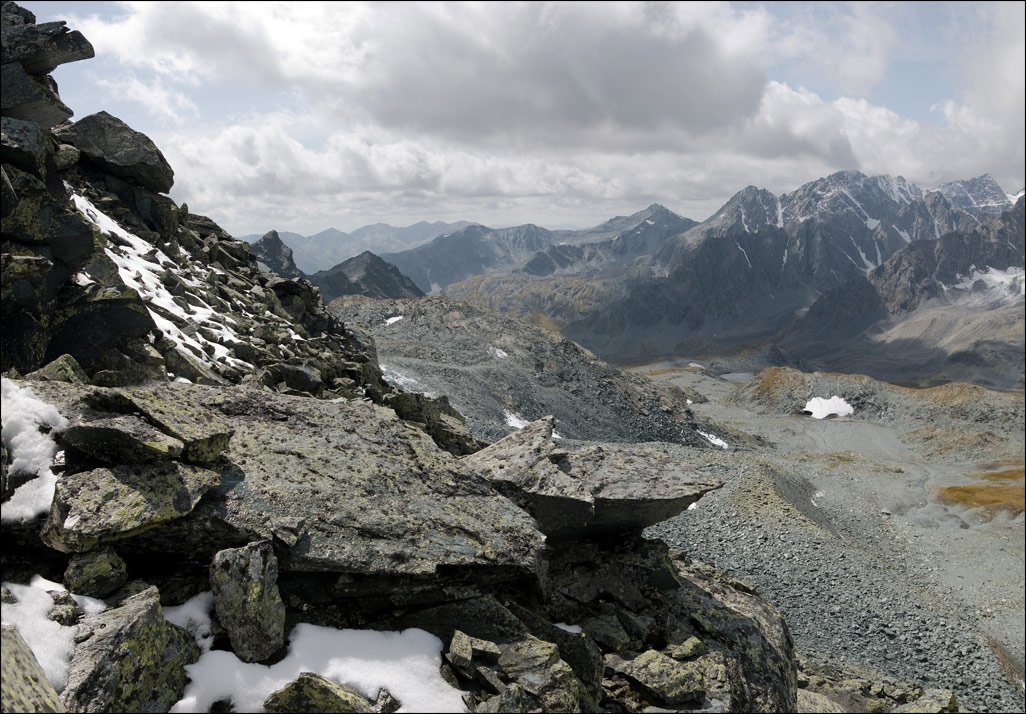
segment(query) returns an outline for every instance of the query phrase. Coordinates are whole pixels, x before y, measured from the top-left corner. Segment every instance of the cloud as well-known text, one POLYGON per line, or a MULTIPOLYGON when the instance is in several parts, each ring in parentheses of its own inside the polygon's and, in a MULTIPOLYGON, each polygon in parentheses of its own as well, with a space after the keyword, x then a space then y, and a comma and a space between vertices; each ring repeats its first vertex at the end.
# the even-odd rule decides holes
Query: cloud
POLYGON ((495 224, 529 221, 585 225, 659 201, 696 219, 706 218, 742 186, 753 183, 781 192, 841 168, 902 175, 927 184, 991 171, 1011 191, 1023 176, 1023 5, 941 8, 899 4, 733 5, 725 3, 515 3, 427 4, 131 2, 112 17, 90 16, 71 21, 116 68, 100 85, 112 98, 131 100, 145 111, 136 127, 153 135, 176 169, 175 196, 242 233, 277 227, 304 232, 371 222, 463 217, 495 224), (936 123, 918 122, 869 100, 867 93, 886 78, 895 57, 929 58, 928 68, 952 74, 953 95, 936 105, 936 123))

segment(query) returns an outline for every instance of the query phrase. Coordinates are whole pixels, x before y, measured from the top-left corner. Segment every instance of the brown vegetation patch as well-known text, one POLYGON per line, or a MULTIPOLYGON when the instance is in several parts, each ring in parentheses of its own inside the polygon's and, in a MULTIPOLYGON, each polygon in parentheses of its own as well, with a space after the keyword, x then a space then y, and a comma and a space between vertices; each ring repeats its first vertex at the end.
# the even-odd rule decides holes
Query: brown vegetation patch
POLYGON ((989 512, 1007 511, 1014 515, 1018 514, 1026 510, 1026 489, 1021 485, 995 484, 972 484, 959 486, 947 486, 938 488, 938 498, 943 502, 954 505, 962 505, 972 508, 981 508, 989 512))
POLYGON ((977 476, 983 480, 995 482, 1021 480, 1024 479, 1024 466, 1020 466, 1006 469, 979 473, 977 476))

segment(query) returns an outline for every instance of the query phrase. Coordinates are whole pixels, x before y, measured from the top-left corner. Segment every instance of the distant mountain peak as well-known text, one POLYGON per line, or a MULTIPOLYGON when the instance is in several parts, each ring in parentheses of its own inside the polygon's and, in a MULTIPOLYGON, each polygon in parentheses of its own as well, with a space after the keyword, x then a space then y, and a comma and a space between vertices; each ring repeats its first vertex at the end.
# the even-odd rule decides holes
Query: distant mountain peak
POLYGON ((287 278, 294 278, 303 277, 303 273, 297 267, 293 258, 293 252, 281 239, 277 230, 270 230, 261 239, 252 244, 251 252, 258 261, 258 266, 263 270, 277 274, 287 278))

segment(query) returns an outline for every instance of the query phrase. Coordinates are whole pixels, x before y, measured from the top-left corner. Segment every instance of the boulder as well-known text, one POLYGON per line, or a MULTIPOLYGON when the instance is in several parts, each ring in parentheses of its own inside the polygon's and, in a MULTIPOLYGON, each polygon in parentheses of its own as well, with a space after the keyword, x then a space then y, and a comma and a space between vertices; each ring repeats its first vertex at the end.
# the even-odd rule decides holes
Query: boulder
POLYGON ((17 629, 13 625, 4 624, 0 630, 2 645, 0 651, 0 710, 7 712, 62 712, 66 711, 54 688, 47 679, 42 668, 17 629))
POLYGON ((455 670, 469 678, 473 678, 475 671, 476 661, 492 664, 498 661, 501 653, 500 648, 495 643, 471 637, 458 629, 453 635, 446 657, 455 670))
POLYGON ((92 551, 72 556, 65 570, 63 582, 69 591, 79 594, 102 598, 120 588, 127 581, 127 568, 123 559, 112 548, 105 547, 92 551))
POLYGON ((142 186, 158 193, 167 193, 173 185, 173 171, 163 155, 153 142, 145 135, 132 129, 121 120, 104 111, 83 118, 73 124, 59 128, 55 133, 60 141, 75 146, 81 153, 82 158, 115 175, 130 179, 142 186))
POLYGON ((219 483, 219 474, 203 468, 174 462, 157 462, 140 464, 128 464, 65 475, 58 481, 52 506, 42 536, 48 545, 63 552, 83 552, 95 548, 98 544, 134 536, 157 525, 181 518, 190 512, 202 495, 219 483))
POLYGON ((634 532, 677 515, 705 493, 722 486, 722 482, 705 476, 695 468, 681 462, 660 444, 599 444, 562 448, 553 442, 553 419, 548 417, 537 421, 463 460, 468 467, 492 480, 500 491, 522 506, 537 520, 540 529, 552 540, 577 540, 634 532))
POLYGON ((67 428, 61 435, 61 442, 112 465, 173 459, 182 457, 184 446, 182 441, 159 430, 140 417, 129 415, 117 415, 76 423, 67 428))
POLYGON ((285 607, 280 596, 277 584, 278 564, 269 541, 262 541, 239 548, 221 550, 215 555, 210 570, 210 580, 214 601, 214 609, 218 620, 225 629, 237 656, 245 662, 253 662, 267 659, 283 646, 285 634, 285 607))
POLYGON ((54 156, 54 162, 59 171, 63 171, 68 169, 77 164, 80 158, 80 154, 79 150, 69 144, 59 144, 54 156))
POLYGON ((502 646, 497 668, 510 680, 518 684, 538 701, 543 711, 570 712, 581 711, 582 699, 586 697, 586 690, 567 663, 561 659, 556 645, 530 636, 523 640, 502 646))
POLYGON ((88 377, 75 358, 67 354, 63 354, 39 369, 25 374, 25 379, 39 381, 55 381, 82 384, 88 383, 88 377))
POLYGON ((47 613, 47 618, 62 625, 69 626, 77 624, 84 614, 84 612, 72 595, 66 591, 55 590, 48 592, 54 604, 47 613))
POLYGON ((0 119, 0 143, 3 153, 3 161, 35 175, 40 176, 44 175, 44 162, 46 158, 47 139, 46 134, 40 125, 34 122, 21 120, 5 116, 0 119))
POLYGON ((513 683, 500 693, 487 699, 474 708, 474 712, 494 714, 526 714, 533 711, 537 711, 538 704, 536 699, 523 686, 513 683))
POLYGON ((69 710, 81 712, 165 712, 182 697, 187 679, 185 666, 199 660, 199 650, 193 638, 184 630, 168 623, 164 618, 157 589, 152 587, 125 600, 121 606, 84 618, 79 625, 66 688, 61 694, 61 700, 69 710))
POLYGON ((919 698, 914 701, 899 706, 894 709, 894 713, 911 714, 935 714, 959 711, 959 707, 955 696, 951 690, 943 689, 929 689, 919 698))
POLYGON ((799 689, 797 692, 797 711, 801 714, 844 714, 847 710, 845 707, 827 696, 820 693, 813 692, 807 689, 799 689))
POLYGON ((0 95, 0 110, 3 116, 35 123, 45 129, 49 129, 71 117, 73 113, 50 87, 30 77, 19 62, 4 63, 0 69, 0 80, 4 89, 0 95))
POLYGON ((374 710, 368 700, 351 688, 314 673, 303 672, 297 678, 281 689, 274 692, 266 699, 263 705, 266 712, 285 714, 295 712, 360 713, 369 714, 374 710))
POLYGON ((92 58, 95 54, 93 47, 80 32, 67 30, 65 22, 61 21, 35 24, 34 21, 13 26, 5 26, 2 31, 2 63, 18 62, 28 74, 38 75, 47 74, 61 64, 92 58))
POLYGON ((181 458, 189 462, 206 463, 217 461, 228 446, 234 430, 225 419, 200 404, 178 399, 174 391, 167 387, 159 387, 154 389, 121 389, 99 390, 89 397, 90 405, 97 409, 127 413, 140 413, 151 423, 166 434, 182 442, 181 458))
POLYGON ((633 659, 626 659, 614 654, 605 655, 607 673, 621 675, 641 689, 643 693, 658 705, 673 707, 699 703, 704 697, 705 693, 702 670, 696 665, 681 663, 655 650, 647 650, 633 659))

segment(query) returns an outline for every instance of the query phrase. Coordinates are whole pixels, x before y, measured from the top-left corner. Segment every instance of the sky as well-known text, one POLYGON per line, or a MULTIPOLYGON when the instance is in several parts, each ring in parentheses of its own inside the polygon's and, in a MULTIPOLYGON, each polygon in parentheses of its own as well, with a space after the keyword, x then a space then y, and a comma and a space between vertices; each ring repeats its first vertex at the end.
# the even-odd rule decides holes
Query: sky
POLYGON ((990 172, 1010 194, 1023 187, 1026 126, 1024 3, 645 3, 25 2, 40 22, 62 18, 93 42, 97 58, 62 66, 53 72, 63 98, 79 118, 104 109, 155 140, 176 172, 172 197, 240 236, 275 229, 309 234, 331 227, 346 231, 377 221, 403 226, 421 220, 472 220, 496 227, 530 222, 552 228, 591 226, 658 202, 685 216, 702 221, 747 184, 781 193, 841 169, 900 175, 926 186, 990 172))

